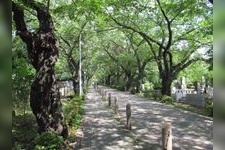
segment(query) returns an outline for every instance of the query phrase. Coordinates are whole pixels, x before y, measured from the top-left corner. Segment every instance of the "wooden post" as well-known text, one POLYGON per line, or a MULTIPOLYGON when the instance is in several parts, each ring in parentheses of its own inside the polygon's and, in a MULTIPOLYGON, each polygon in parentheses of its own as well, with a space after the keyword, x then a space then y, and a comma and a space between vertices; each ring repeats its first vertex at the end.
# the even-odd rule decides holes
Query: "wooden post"
POLYGON ((129 130, 131 130, 131 104, 129 103, 127 103, 126 108, 126 119, 127 117, 126 128, 129 130))
POLYGON ((162 150, 172 150, 172 131, 171 124, 169 123, 164 123, 162 127, 162 150))
POLYGON ((115 97, 114 102, 114 113, 117 114, 118 112, 118 104, 117 103, 118 99, 119 98, 115 97))
POLYGON ((104 97, 103 100, 107 100, 107 91, 105 89, 104 93, 104 97))
POLYGON ((102 90, 104 89, 100 89, 100 94, 102 97, 102 90))
POLYGON ((104 99, 104 89, 101 89, 101 94, 103 101, 104 99))
POLYGON ((111 104, 111 93, 108 93, 108 105, 110 108, 111 104))

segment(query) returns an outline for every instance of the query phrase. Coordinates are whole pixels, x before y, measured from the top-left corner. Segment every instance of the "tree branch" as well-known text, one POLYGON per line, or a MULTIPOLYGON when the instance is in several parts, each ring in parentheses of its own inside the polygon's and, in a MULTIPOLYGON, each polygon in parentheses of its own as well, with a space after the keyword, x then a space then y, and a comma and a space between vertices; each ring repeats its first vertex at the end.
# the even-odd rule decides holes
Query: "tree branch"
POLYGON ((169 34, 167 45, 165 49, 166 51, 169 50, 170 47, 172 43, 172 33, 171 26, 171 22, 167 16, 165 12, 161 6, 161 4, 159 0, 157 0, 157 2, 164 17, 167 23, 168 34, 169 34))
POLYGON ((50 4, 50 0, 48 0, 47 3, 47 11, 49 14, 50 4))
POLYGON ((24 42, 27 43, 27 40, 30 40, 32 36, 32 35, 27 29, 27 28, 24 18, 24 10, 21 8, 23 7, 21 7, 13 1, 12 0, 12 4, 13 18, 14 22, 15 22, 17 33, 24 42))
MULTIPOLYGON (((150 41, 158 45, 159 46, 161 46, 161 43, 155 40, 149 36, 145 33, 137 30, 132 27, 125 25, 119 22, 115 19, 112 17, 111 18, 115 23, 124 28, 127 29, 131 30, 137 33, 146 40, 150 41)), ((163 47, 165 48, 164 45, 163 47)))
POLYGON ((50 32, 54 30, 53 22, 51 17, 49 13, 48 12, 48 8, 43 4, 39 2, 37 2, 33 0, 22 0, 23 3, 27 6, 35 10, 36 10, 37 14, 37 17, 39 21, 39 31, 42 32, 50 32))
POLYGON ((183 39, 183 37, 196 30, 196 28, 192 28, 194 29, 189 30, 181 35, 182 36, 177 37, 177 39, 172 42, 172 45, 177 42, 183 39))
POLYGON ((71 46, 69 42, 70 41, 68 41, 63 37, 60 35, 60 38, 64 41, 62 42, 66 43, 69 48, 71 48, 71 46))
POLYGON ((110 54, 110 53, 105 47, 104 49, 105 51, 111 59, 121 66, 122 69, 124 70, 125 74, 128 74, 128 72, 124 66, 118 61, 120 60, 118 60, 110 54))
POLYGON ((186 68, 192 64, 193 63, 199 61, 204 61, 204 59, 202 58, 194 58, 196 59, 191 59, 186 62, 175 69, 173 70, 173 74, 176 75, 177 74, 182 70, 186 68))

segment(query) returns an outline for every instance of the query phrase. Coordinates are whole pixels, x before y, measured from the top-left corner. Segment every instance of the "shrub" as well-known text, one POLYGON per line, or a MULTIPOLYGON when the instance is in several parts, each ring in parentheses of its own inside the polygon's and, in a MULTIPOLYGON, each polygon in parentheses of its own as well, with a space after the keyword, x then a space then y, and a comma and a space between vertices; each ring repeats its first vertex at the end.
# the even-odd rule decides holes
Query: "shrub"
POLYGON ((160 92, 157 90, 153 90, 152 92, 152 96, 154 99, 155 100, 161 100, 162 99, 162 95, 161 92, 160 92))
POLYGON ((135 94, 136 92, 135 88, 133 87, 132 86, 129 90, 129 91, 131 94, 135 94))
POLYGON ((33 149, 38 150, 47 150, 45 149, 52 150, 59 150, 63 149, 63 139, 62 137, 57 135, 56 133, 50 132, 44 132, 42 133, 38 136, 35 138, 35 148, 33 149))
POLYGON ((75 96, 74 98, 69 101, 65 102, 64 105, 65 105, 64 108, 65 119, 67 123, 70 127, 74 127, 76 128, 80 123, 82 119, 82 118, 81 114, 82 115, 84 111, 83 105, 84 97, 75 96))
POLYGON ((214 100, 210 99, 208 100, 207 100, 205 104, 205 108, 207 112, 210 117, 213 117, 213 101, 214 100))
POLYGON ((173 98, 169 96, 165 95, 163 95, 160 101, 160 102, 168 104, 173 104, 173 98))

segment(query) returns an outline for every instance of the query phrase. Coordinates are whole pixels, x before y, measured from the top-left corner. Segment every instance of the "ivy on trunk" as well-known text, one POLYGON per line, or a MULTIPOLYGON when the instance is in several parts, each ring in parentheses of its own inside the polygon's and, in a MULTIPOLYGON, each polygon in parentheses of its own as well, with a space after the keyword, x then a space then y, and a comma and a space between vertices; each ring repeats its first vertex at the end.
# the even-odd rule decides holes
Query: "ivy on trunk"
POLYGON ((52 131, 66 138, 68 137, 68 130, 67 126, 64 121, 64 118, 62 110, 62 105, 60 99, 59 91, 57 86, 54 67, 58 57, 58 45, 57 40, 54 33, 54 27, 53 23, 52 18, 46 6, 41 3, 30 0, 23 0, 22 2, 25 6, 34 10, 37 12, 37 18, 39 22, 39 29, 36 33, 28 31, 24 16, 24 12, 23 7, 14 2, 12 2, 13 19, 16 27, 17 33, 20 37, 22 41, 26 43, 30 62, 36 71, 36 75, 33 82, 31 86, 30 97, 30 105, 35 116, 39 127, 39 132, 52 131))

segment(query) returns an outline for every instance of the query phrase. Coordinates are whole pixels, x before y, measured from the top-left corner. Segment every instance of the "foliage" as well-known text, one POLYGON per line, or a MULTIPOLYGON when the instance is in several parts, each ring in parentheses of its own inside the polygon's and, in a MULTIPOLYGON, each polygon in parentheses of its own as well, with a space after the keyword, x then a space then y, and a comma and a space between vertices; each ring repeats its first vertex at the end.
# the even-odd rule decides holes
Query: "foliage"
POLYGON ((35 148, 33 149, 38 150, 47 150, 45 149, 52 150, 62 150, 63 148, 63 137, 60 136, 52 132, 44 132, 42 133, 38 136, 35 138, 35 148))
POLYGON ((181 72, 179 75, 181 77, 186 77, 186 84, 192 84, 192 86, 195 81, 201 81, 201 80, 203 76, 209 81, 213 78, 212 73, 213 72, 208 70, 209 65, 207 63, 203 62, 197 62, 193 64, 188 67, 182 71, 181 72))
POLYGON ((174 101, 172 97, 171 96, 163 95, 160 101, 160 102, 168 104, 173 104, 174 101))
POLYGON ((161 100, 162 96, 162 95, 160 91, 161 90, 153 90, 152 92, 152 96, 154 99, 155 100, 161 100))
POLYGON ((129 90, 129 91, 131 94, 135 94, 136 93, 136 89, 133 87, 132 86, 129 90))
POLYGON ((73 128, 76 129, 81 122, 82 121, 82 117, 81 117, 84 111, 83 105, 84 97, 74 96, 72 99, 64 101, 63 103, 64 107, 65 119, 68 125, 73 128))
POLYGON ((210 117, 213 117, 213 99, 208 99, 205 104, 205 108, 207 112, 210 117))
POLYGON ((12 148, 13 150, 28 149, 33 149, 35 144, 34 140, 38 135, 36 122, 35 118, 32 114, 31 111, 30 113, 14 116, 13 115, 12 121, 13 119, 12 126, 12 148))
POLYGON ((18 37, 14 37, 12 43, 13 41, 13 45, 12 50, 13 50, 12 61, 12 80, 13 84, 12 89, 13 107, 15 107, 12 109, 16 109, 16 112, 25 112, 28 108, 29 103, 28 98, 30 90, 30 86, 35 73, 34 69, 28 64, 27 52, 25 46, 18 37))

